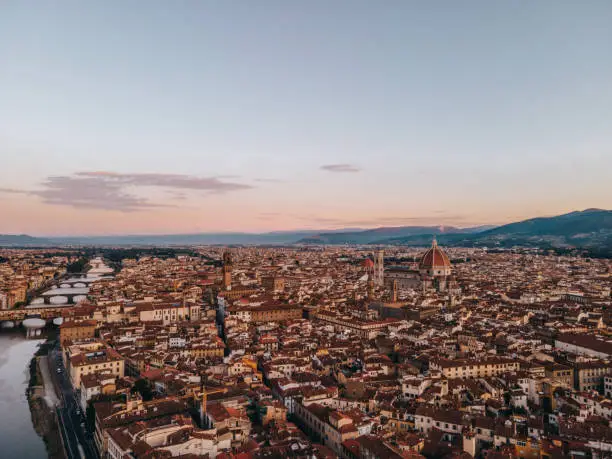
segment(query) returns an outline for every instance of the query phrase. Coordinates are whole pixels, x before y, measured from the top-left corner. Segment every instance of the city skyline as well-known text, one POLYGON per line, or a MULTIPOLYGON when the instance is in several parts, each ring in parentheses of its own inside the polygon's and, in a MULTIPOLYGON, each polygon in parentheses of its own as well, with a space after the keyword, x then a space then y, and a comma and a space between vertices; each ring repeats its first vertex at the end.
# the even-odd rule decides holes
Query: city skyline
POLYGON ((6 64, 0 72, 0 233, 46 236, 236 232, 422 225, 472 226, 504 223, 591 208, 612 208, 609 190, 612 142, 608 132, 612 114, 612 62, 610 58, 612 4, 594 0, 586 6, 572 2, 546 1, 517 5, 476 1, 461 5, 388 3, 385 8, 365 2, 289 4, 269 0, 258 5, 148 2, 146 8, 113 1, 96 4, 31 5, 27 2, 10 2, 0 7, 0 56, 6 64))

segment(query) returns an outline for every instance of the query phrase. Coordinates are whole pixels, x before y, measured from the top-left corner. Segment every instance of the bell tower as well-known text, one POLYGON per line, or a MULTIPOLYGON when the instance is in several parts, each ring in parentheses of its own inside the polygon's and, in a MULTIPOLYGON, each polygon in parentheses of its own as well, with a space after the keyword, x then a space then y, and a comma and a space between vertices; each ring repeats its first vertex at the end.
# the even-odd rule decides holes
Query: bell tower
POLYGON ((232 280, 232 273, 233 263, 231 254, 228 250, 223 253, 223 290, 231 290, 232 280))
POLYGON ((384 284, 384 250, 379 250, 376 256, 375 260, 374 275, 375 284, 382 287, 384 284))
POLYGON ((369 300, 373 300, 374 298, 374 292, 375 284, 374 280, 372 276, 368 276, 367 287, 367 299, 369 300))

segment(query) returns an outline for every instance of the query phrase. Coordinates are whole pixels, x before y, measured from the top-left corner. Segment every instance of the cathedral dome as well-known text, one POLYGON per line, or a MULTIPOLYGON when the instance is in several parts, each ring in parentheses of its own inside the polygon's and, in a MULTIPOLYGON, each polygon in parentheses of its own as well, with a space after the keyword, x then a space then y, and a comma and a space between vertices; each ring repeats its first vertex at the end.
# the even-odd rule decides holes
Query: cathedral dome
POLYGON ((371 258, 367 258, 362 262, 362 266, 367 269, 373 269, 374 267, 374 263, 371 258))
POLYGON ((451 265, 450 261, 448 257, 444 251, 438 246, 435 237, 431 248, 426 251, 421 260, 419 264, 419 269, 428 271, 442 269, 446 270, 450 269, 451 265))

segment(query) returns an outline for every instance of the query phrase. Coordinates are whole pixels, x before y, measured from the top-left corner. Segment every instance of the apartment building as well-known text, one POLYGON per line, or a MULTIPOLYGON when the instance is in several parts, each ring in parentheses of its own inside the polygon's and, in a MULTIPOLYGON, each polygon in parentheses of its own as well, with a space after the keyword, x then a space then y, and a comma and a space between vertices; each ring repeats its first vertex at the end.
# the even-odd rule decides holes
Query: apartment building
POLYGON ((122 356, 116 350, 99 342, 96 342, 83 345, 70 346, 66 352, 67 370, 74 388, 76 389, 80 388, 82 376, 99 372, 107 372, 111 374, 115 377, 123 377, 125 374, 125 362, 122 356))
POLYGON ((63 344, 69 341, 76 341, 94 338, 97 324, 97 320, 84 320, 82 321, 71 321, 62 323, 60 327, 60 342, 63 344))
POLYGON ((491 357, 480 360, 473 360, 465 359, 451 360, 440 358, 430 360, 430 370, 436 370, 441 371, 444 376, 449 379, 458 378, 476 378, 499 375, 505 373, 518 371, 520 367, 519 361, 497 357, 491 357))

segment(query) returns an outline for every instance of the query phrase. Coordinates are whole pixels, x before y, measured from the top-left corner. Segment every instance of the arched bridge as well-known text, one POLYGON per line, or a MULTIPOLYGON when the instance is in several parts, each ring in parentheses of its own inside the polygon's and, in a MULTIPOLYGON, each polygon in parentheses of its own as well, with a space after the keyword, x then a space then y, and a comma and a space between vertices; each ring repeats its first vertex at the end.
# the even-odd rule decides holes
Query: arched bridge
POLYGON ((89 291, 89 287, 60 287, 44 291, 40 296, 43 298, 44 304, 52 304, 51 299, 55 297, 62 297, 66 299, 67 304, 75 304, 80 300, 86 298, 89 291))
POLYGON ((63 307, 35 307, 15 309, 5 310, 0 310, 0 321, 22 321, 28 317, 37 316, 47 320, 61 316, 61 311, 70 308, 63 305, 63 307))

